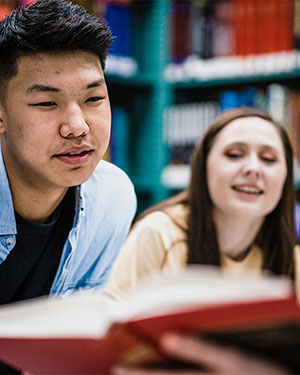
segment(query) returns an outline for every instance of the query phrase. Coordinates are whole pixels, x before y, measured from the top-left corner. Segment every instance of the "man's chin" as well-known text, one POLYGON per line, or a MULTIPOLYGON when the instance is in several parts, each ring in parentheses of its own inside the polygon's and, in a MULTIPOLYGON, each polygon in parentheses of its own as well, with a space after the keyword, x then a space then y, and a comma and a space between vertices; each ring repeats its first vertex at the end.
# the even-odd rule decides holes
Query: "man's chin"
POLYGON ((86 182, 91 176, 93 172, 93 171, 89 173, 81 173, 80 175, 76 176, 72 176, 72 177, 65 180, 63 184, 66 187, 71 187, 78 186, 86 182))

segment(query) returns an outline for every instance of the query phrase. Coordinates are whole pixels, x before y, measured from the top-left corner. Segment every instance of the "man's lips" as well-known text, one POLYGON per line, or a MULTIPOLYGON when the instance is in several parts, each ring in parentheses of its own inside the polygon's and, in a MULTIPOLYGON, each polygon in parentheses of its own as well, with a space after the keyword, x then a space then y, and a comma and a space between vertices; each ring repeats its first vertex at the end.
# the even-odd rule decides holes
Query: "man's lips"
POLYGON ((88 147, 74 147, 67 149, 60 153, 53 156, 63 163, 70 165, 80 165, 84 164, 89 161, 90 158, 94 150, 88 147))
POLYGON ((65 150, 58 154, 53 155, 57 157, 64 156, 77 156, 85 153, 89 153, 93 151, 93 149, 89 147, 85 146, 80 146, 82 147, 73 147, 65 150))

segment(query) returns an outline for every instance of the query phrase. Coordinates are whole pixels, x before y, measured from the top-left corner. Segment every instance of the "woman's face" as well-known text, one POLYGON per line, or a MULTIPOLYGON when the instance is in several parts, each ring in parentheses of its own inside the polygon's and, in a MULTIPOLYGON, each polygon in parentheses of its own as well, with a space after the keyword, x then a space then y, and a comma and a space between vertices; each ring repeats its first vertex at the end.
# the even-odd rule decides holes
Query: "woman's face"
POLYGON ((234 120, 219 132, 214 141, 207 159, 207 180, 208 188, 214 207, 214 212, 224 215, 240 215, 251 218, 262 218, 272 211, 276 206, 280 199, 287 174, 287 169, 283 144, 277 130, 273 124, 258 117, 248 117, 234 120))

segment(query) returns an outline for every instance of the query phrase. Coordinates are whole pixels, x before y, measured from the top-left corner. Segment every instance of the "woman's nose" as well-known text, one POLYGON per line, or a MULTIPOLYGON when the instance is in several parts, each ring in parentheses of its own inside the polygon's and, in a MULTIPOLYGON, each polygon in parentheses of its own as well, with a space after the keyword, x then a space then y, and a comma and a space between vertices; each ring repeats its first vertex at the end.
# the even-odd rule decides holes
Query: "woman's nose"
POLYGON ((244 166, 243 167, 243 173, 247 175, 254 175, 258 177, 261 173, 261 164, 259 158, 256 156, 249 156, 245 162, 244 166))

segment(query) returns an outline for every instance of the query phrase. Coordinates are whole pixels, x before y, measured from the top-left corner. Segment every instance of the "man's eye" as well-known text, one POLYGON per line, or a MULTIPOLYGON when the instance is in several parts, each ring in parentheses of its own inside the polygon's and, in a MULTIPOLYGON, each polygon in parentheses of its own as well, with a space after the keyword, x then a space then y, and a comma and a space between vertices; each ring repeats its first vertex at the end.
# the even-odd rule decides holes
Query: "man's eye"
POLYGON ((47 107, 54 106, 57 104, 54 102, 42 102, 38 103, 32 104, 32 106, 38 106, 47 107))
POLYGON ((98 96, 94 96, 96 97, 91 97, 86 100, 86 102, 97 102, 102 100, 105 98, 98 96))

